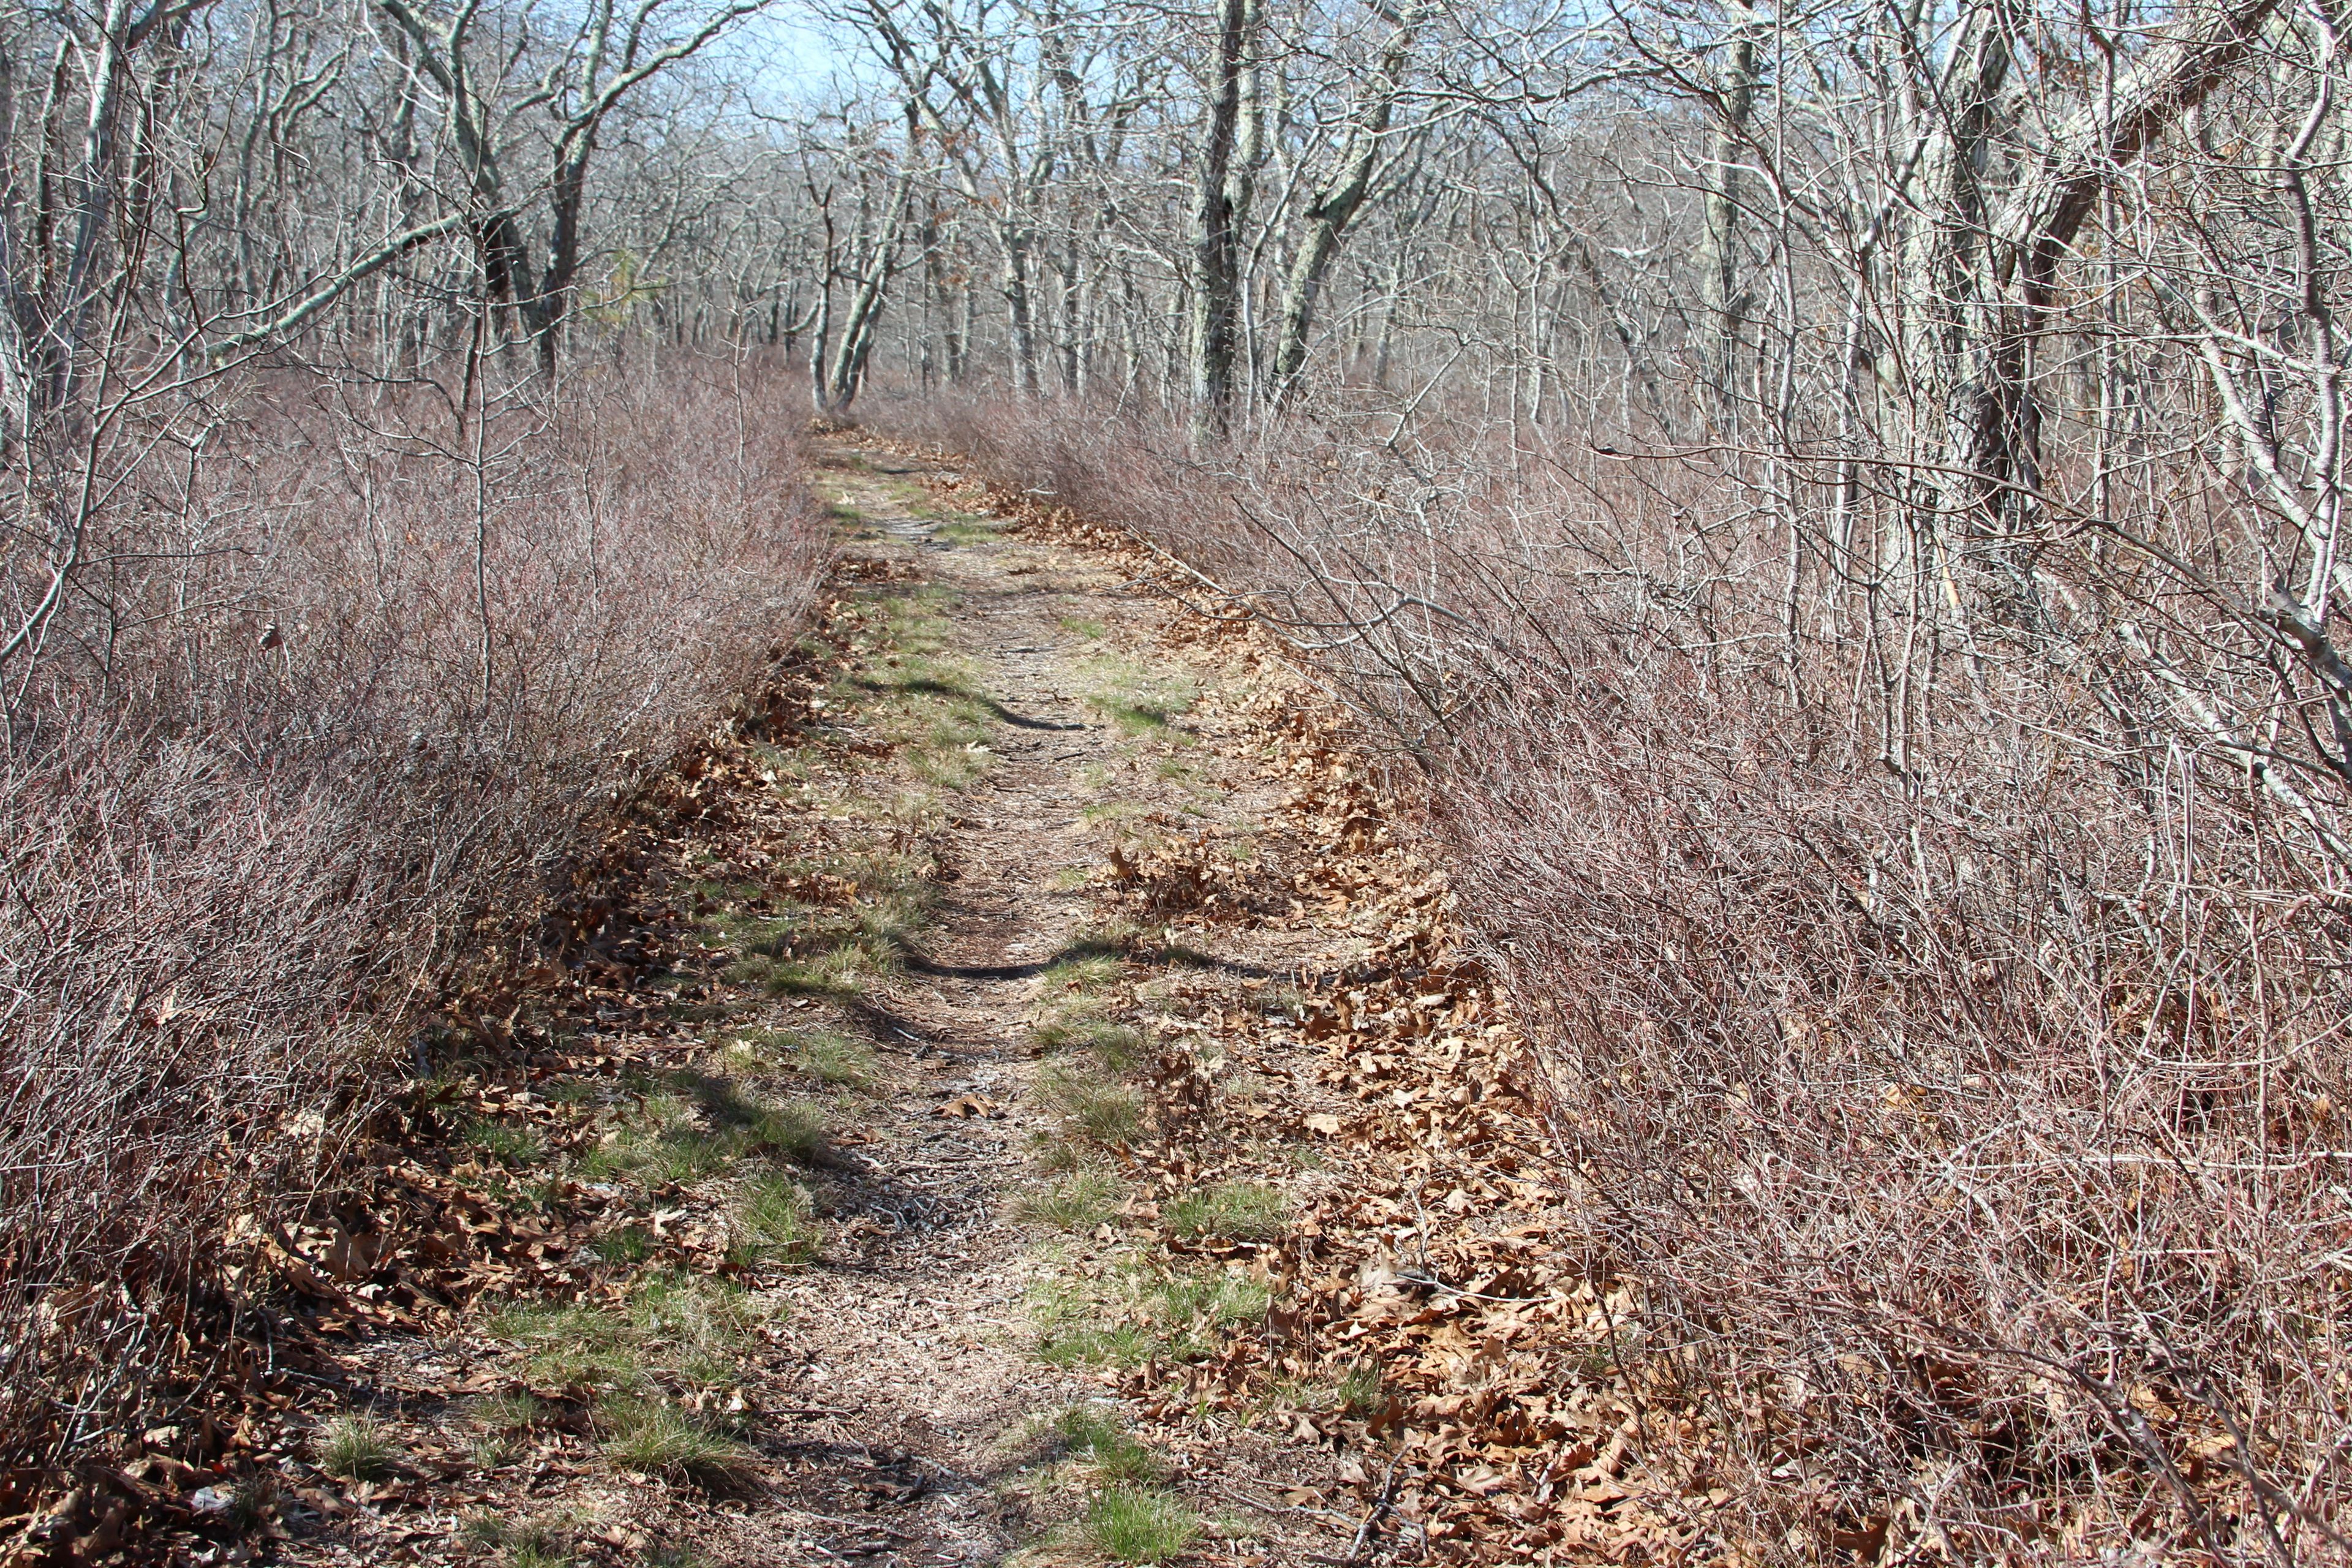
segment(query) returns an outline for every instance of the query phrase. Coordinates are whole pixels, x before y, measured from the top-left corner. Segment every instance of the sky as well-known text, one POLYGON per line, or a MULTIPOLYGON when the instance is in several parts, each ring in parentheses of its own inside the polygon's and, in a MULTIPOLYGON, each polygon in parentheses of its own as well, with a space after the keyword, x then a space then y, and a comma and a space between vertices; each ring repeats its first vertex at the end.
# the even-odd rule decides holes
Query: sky
POLYGON ((794 100, 823 99, 836 80, 869 79, 875 65, 845 30, 817 16, 809 6, 788 0, 751 18, 735 39, 735 48, 751 58, 760 84, 781 99, 794 100))

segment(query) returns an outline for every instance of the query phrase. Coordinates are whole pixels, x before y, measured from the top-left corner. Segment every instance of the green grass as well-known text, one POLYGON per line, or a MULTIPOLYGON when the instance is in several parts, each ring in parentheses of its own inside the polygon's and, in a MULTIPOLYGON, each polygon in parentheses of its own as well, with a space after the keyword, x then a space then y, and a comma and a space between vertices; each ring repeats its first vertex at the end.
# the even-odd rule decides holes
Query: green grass
POLYGON ((1265 1283, 1222 1271, 1155 1271, 1138 1263, 1109 1279, 1098 1294, 1086 1294, 1066 1284, 1032 1292, 1031 1310, 1039 1331, 1040 1357, 1056 1366, 1128 1369, 1151 1360, 1188 1362, 1212 1353, 1227 1331, 1263 1321, 1271 1300, 1265 1283))
POLYGON ((592 1243, 593 1251, 605 1262, 624 1266, 632 1266, 645 1261, 654 1251, 652 1237, 640 1226, 632 1225, 607 1233, 592 1243))
POLYGON ((520 1303, 502 1308, 488 1320, 487 1329, 494 1337, 520 1346, 530 1352, 528 1370, 533 1381, 550 1386, 579 1391, 633 1390, 645 1384, 646 1369, 626 1321, 616 1314, 583 1304, 520 1303))
POLYGON ((318 1468, 329 1475, 352 1483, 380 1480, 392 1472, 396 1450, 379 1425, 363 1415, 341 1415, 325 1423, 313 1438, 313 1451, 318 1468))
POLYGON ((824 1144, 824 1109, 807 1100, 771 1102, 715 1074, 687 1070, 669 1075, 667 1088, 648 1093, 619 1115, 610 1133, 580 1162, 579 1175, 593 1181, 631 1176, 652 1182, 690 1185, 753 1155, 808 1160, 824 1144))
POLYGON ((1143 1036, 1132 1026, 1112 1023, 1100 1016, 1106 1005, 1105 998, 1085 990, 1066 990, 1058 994, 1048 993, 1047 1005, 1032 1030, 1032 1042, 1041 1052, 1078 1048, 1091 1050, 1110 1071, 1128 1072, 1145 1058, 1147 1046, 1143 1036))
POLYGON ((1060 959, 1051 964, 1039 977, 1039 984, 1048 991, 1085 991, 1099 989, 1116 983, 1125 972, 1126 961, 1123 955, 1115 952, 1097 951, 1082 952, 1060 959))
POLYGON ((1356 1415, 1368 1415, 1379 1409, 1383 1403, 1381 1376, 1377 1364, 1368 1361, 1355 1363, 1333 1385, 1333 1402, 1345 1414, 1356 1415))
POLYGON ((966 545, 995 538, 1000 531, 998 526, 982 521, 958 515, 950 515, 939 523, 935 535, 937 539, 953 545, 966 545))
POLYGON ((572 1531, 568 1521, 560 1518, 516 1519, 484 1510, 466 1516, 459 1531, 465 1543, 478 1552, 495 1552, 507 1568, 566 1568, 575 1561, 572 1531))
POLYGON ((1087 705, 1111 721, 1129 738, 1169 732, 1175 720, 1188 712, 1200 697, 1197 683, 1187 676, 1157 674, 1136 659, 1116 655, 1098 655, 1084 661, 1081 668, 1094 686, 1084 699, 1087 705))
POLYGON ((753 1028, 729 1043, 719 1058, 719 1071, 764 1070, 787 1067, 829 1086, 867 1091, 878 1082, 880 1075, 876 1055, 868 1046, 834 1031, 808 1031, 777 1028, 753 1028))
POLYGON ((862 994, 873 982, 893 975, 901 965, 899 955, 893 950, 873 942, 846 941, 812 957, 770 963, 757 981, 770 995, 849 998, 862 994))
POLYGON ((829 1032, 813 1032, 793 1041, 793 1058, 798 1069, 830 1086, 864 1090, 872 1089, 880 1079, 876 1057, 871 1047, 845 1037, 829 1032))
MULTIPOLYGON (((837 859, 812 860, 795 868, 840 875, 856 889, 849 907, 788 903, 767 913, 723 908, 704 915, 701 927, 735 951, 723 976, 730 984, 763 989, 772 994, 851 995, 901 969, 904 947, 929 919, 937 896, 933 861, 926 851, 876 849, 837 859)), ((958 769, 980 766, 981 753, 961 750, 978 742, 978 730, 940 743, 960 759, 958 769)), ((910 734, 898 737, 909 744, 921 737, 910 734)), ((917 796, 918 813, 928 796, 917 796)))
POLYGON ((622 1312, 576 1303, 513 1303, 494 1313, 485 1325, 491 1335, 526 1351, 530 1381, 589 1397, 634 1396, 648 1392, 656 1370, 666 1380, 705 1387, 730 1384, 740 1376, 740 1358, 755 1326, 768 1311, 743 1289, 723 1280, 665 1270, 640 1279, 622 1312))
POLYGON ((1164 1479, 1167 1466, 1153 1451, 1129 1432, 1115 1409, 1096 1403, 1071 1406, 1055 1419, 1053 1429, 1067 1450, 1087 1461, 1101 1482, 1116 1484, 1150 1483, 1164 1479))
POLYGON ((1162 1215, 1169 1232, 1181 1239, 1194 1240, 1215 1237, 1232 1240, 1262 1241, 1278 1237, 1286 1227, 1289 1205, 1285 1195, 1276 1189, 1259 1184, 1229 1182, 1195 1189, 1169 1203, 1162 1215))
POLYGON ((1109 1368, 1125 1371, 1141 1365, 1152 1358, 1158 1343, 1150 1335, 1131 1324, 1108 1324, 1082 1322, 1051 1329, 1041 1337, 1038 1354, 1049 1364, 1065 1369, 1109 1368))
POLYGON ((607 1461, 631 1472, 712 1486, 740 1482, 749 1467, 751 1455, 744 1447, 665 1401, 642 1399, 613 1402, 601 1412, 604 1432, 601 1446, 607 1461))
POLYGON ((1171 1494, 1156 1489, 1116 1484, 1100 1490, 1089 1501, 1082 1521, 1087 1539, 1097 1550, 1118 1563, 1155 1564, 1181 1553, 1198 1534, 1201 1527, 1198 1516, 1171 1494))
POLYGON ((957 792, 968 788, 997 760, 991 744, 999 710, 977 686, 974 671, 960 661, 917 658, 893 662, 892 678, 876 688, 891 695, 889 709, 880 725, 883 735, 902 748, 911 773, 936 788, 957 792))
POLYGON ((1102 622, 1090 618, 1073 616, 1058 617, 1058 625, 1065 631, 1089 641, 1099 641, 1107 636, 1107 628, 1102 622))
POLYGON ((467 1461, 478 1470, 493 1471, 511 1463, 520 1451, 520 1447, 510 1436, 499 1433, 476 1434, 467 1444, 467 1461))
POLYGON ((505 1165, 525 1165, 537 1163, 546 1152, 544 1137, 534 1127, 486 1119, 469 1119, 461 1129, 465 1142, 484 1155, 505 1165))
POLYGON ((491 1432, 509 1433, 529 1429, 545 1415, 545 1407, 538 1398, 527 1391, 517 1391, 477 1399, 468 1412, 474 1423, 491 1432))
POLYGON ((799 1186, 779 1173, 769 1173, 751 1180, 739 1194, 732 1215, 729 1258, 741 1267, 779 1266, 803 1263, 815 1255, 822 1239, 821 1230, 810 1216, 808 1196, 799 1186))
POLYGON ((752 1331, 765 1311, 748 1291, 727 1281, 683 1272, 653 1275, 641 1283, 629 1301, 629 1323, 638 1342, 670 1375, 699 1386, 720 1386, 738 1381, 752 1331))
POLYGON ((1119 1192, 1119 1183, 1105 1173, 1081 1171, 1066 1177, 1043 1190, 1026 1194, 1015 1205, 1015 1217, 1025 1223, 1044 1225, 1068 1231, 1088 1231, 1109 1218, 1119 1192))
POLYGON ((1066 1136, 1098 1146, 1118 1147, 1130 1143, 1140 1128, 1142 1097, 1132 1088, 1107 1081, 1082 1068, 1056 1062, 1040 1072, 1036 1080, 1038 1099, 1057 1116, 1066 1136))

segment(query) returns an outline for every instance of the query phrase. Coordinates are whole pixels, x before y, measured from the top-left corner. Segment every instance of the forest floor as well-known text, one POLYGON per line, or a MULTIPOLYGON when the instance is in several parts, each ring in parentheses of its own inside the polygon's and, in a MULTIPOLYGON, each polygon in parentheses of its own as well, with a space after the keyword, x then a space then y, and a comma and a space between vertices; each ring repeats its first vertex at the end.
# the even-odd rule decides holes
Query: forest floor
POLYGON ((886 444, 838 437, 817 448, 813 481, 847 533, 830 603, 774 689, 628 812, 544 941, 569 960, 488 966, 418 1050, 428 1074, 373 1125, 360 1190, 254 1240, 279 1283, 236 1403, 149 1436, 150 1458, 107 1481, 141 1500, 163 1558, 194 1562, 772 1564, 1688 1560, 1710 1554, 1705 1470, 1643 1460, 1645 1412, 1696 1452, 1704 1436, 1612 1355, 1633 1306, 1560 1232, 1529 1061, 1475 967, 1456 957, 1444 882, 1392 836, 1386 805, 1328 708, 1263 634, 1187 606, 1149 552, 886 444))

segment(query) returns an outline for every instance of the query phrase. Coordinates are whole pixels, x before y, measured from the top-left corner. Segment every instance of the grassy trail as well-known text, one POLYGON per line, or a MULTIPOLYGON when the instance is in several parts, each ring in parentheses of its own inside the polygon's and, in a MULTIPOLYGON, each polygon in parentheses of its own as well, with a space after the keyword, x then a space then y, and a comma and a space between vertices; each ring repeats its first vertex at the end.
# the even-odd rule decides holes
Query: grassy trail
POLYGON ((413 1263, 409 1308, 337 1291, 347 1312, 296 1302, 287 1321, 319 1323, 322 1391, 297 1401, 273 1449, 278 1477, 236 1492, 284 1561, 685 1563, 1292 1562, 1361 1550, 1360 1509, 1318 1506, 1340 1463, 1299 1410, 1360 1418, 1378 1389, 1360 1369, 1242 1398, 1193 1374, 1264 1328, 1289 1218, 1328 1177, 1305 1121, 1328 1105, 1297 1036, 1300 974, 1366 944, 1300 909, 1283 862, 1298 853, 1265 704, 1282 679, 1123 578, 1119 558, 1004 530, 956 479, 879 447, 824 447, 814 479, 848 535, 835 605, 759 737, 721 739, 639 810, 571 973, 486 1000, 415 1095, 371 1208, 286 1238, 298 1259, 358 1243, 413 1263), (1214 1043, 1240 1029, 1269 1059, 1247 1062, 1214 1043))

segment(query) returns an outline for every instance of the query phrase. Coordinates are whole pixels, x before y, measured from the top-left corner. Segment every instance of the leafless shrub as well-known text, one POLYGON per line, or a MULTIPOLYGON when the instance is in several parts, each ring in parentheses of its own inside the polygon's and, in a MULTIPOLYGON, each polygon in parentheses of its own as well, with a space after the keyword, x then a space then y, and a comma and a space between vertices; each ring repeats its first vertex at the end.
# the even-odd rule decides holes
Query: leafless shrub
MULTIPOLYGON (((2262 647, 2183 585, 2045 539, 2039 563, 2061 608, 2032 626, 1915 609, 1909 637, 1947 638, 1940 664, 1905 662, 1876 635, 1788 637, 1779 577, 1788 542, 1727 484, 1679 467, 1624 472, 1594 454, 1548 453, 1516 474, 1487 447, 1392 451, 1334 421, 1210 455, 1181 434, 968 405, 932 431, 1084 511, 1128 522, 1195 563, 1278 626, 1433 779, 1430 820, 1528 1026, 1549 1047, 1560 1147, 1589 1230, 1645 1292, 1648 1361, 1738 1434, 1727 1480, 1753 1500, 1756 1537, 1809 1559, 1860 1540, 1885 1552, 2079 1557, 2161 1542, 2236 1562, 2323 1556, 2337 1545, 2348 1423, 2338 1289, 2352 929, 2311 826, 2176 705, 2161 663, 2092 655, 2116 617, 2156 614, 2204 637, 2195 687, 2242 711, 2264 678, 2262 647), (1906 683, 1898 743, 1889 745, 1880 683, 1906 683)), ((2181 550, 2210 561, 2231 547, 2194 511, 2146 502, 2181 550)), ((2334 831, 2343 803, 2303 771, 2298 797, 2334 831)))
POLYGON ((127 465, 92 525, 92 563, 35 665, 12 667, 0 968, 0 1275, 6 1282, 0 1442, 64 1455, 121 1411, 169 1346, 233 1215, 271 1223, 320 1184, 454 947, 494 905, 528 906, 593 819, 748 687, 807 605, 829 547, 797 479, 797 446, 760 378, 719 365, 602 386, 557 411, 479 398, 467 425, 430 387, 362 395, 308 379, 253 388, 237 424, 206 432, 204 461, 127 465))

